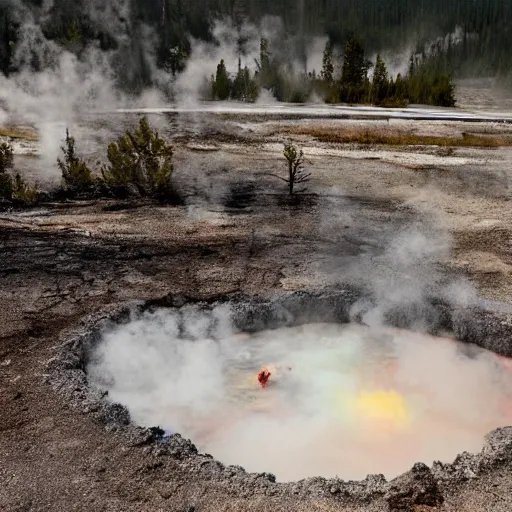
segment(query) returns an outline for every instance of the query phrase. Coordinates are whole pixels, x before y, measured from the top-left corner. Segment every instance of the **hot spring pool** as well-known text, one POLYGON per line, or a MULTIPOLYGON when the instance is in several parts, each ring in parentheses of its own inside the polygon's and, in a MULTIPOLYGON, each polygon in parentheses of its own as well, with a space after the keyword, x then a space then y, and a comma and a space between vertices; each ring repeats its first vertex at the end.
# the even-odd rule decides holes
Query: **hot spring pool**
POLYGON ((493 354, 452 340, 385 328, 372 329, 356 325, 313 324, 252 334, 231 334, 227 326, 216 341, 206 336, 206 321, 199 316, 191 319, 185 340, 173 313, 159 311, 108 332, 95 352, 87 370, 93 384, 107 390, 111 399, 126 406, 135 422, 144 426, 159 426, 169 433, 178 432, 193 441, 200 450, 211 454, 223 463, 240 465, 252 472, 273 472, 280 482, 315 476, 361 479, 370 473, 381 473, 390 478, 410 469, 415 462, 451 461, 461 451, 480 451, 485 434, 494 428, 512 424, 512 373, 508 361, 493 354), (272 375, 265 389, 258 384, 257 373, 267 367, 272 375))

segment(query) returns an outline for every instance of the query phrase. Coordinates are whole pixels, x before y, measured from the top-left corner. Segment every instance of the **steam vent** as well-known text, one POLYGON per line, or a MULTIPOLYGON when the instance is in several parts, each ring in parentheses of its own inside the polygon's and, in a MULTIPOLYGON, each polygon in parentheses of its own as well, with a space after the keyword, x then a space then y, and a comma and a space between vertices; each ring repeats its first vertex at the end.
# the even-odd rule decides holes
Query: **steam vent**
POLYGON ((0 1, 0 512, 512 512, 512 2, 503 0, 272 0, 110 0, 0 1))

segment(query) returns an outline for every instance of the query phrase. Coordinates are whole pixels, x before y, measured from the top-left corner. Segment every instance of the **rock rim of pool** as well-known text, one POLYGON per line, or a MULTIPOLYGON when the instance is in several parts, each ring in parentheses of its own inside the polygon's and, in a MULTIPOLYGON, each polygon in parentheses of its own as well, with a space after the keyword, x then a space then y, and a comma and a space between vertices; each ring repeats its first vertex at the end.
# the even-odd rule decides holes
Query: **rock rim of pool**
MULTIPOLYGON (((118 438, 119 443, 144 450, 148 457, 169 457, 192 475, 200 474, 205 478, 227 484, 240 496, 287 496, 297 499, 327 499, 364 505, 374 500, 385 500, 390 510, 411 510, 416 506, 436 506, 442 503, 446 493, 472 479, 481 477, 491 471, 512 461, 512 427, 499 428, 486 435, 484 446, 480 453, 472 454, 465 452, 457 456, 452 463, 435 462, 430 468, 419 461, 408 472, 388 482, 383 475, 369 475, 362 481, 346 481, 336 478, 315 477, 287 483, 278 483, 271 473, 249 473, 239 466, 227 466, 215 460, 211 455, 200 453, 192 442, 177 434, 168 436, 159 428, 144 428, 133 423, 125 406, 110 401, 107 393, 90 386, 86 370, 89 355, 101 340, 104 332, 119 324, 125 324, 145 313, 161 308, 180 310, 191 305, 207 311, 221 305, 230 305, 234 327, 247 333, 318 322, 327 323, 361 322, 365 314, 375 303, 373 297, 364 291, 349 286, 319 291, 288 292, 270 296, 249 296, 236 294, 212 297, 207 299, 171 295, 143 302, 121 304, 84 320, 80 328, 57 344, 54 356, 47 362, 44 377, 48 383, 71 407, 91 417, 118 438)), ((388 307, 384 315, 385 325, 426 332, 435 335, 450 334, 459 341, 471 343, 504 356, 512 357, 512 311, 503 305, 480 303, 464 306, 455 306, 440 298, 430 297, 417 302, 388 307)))

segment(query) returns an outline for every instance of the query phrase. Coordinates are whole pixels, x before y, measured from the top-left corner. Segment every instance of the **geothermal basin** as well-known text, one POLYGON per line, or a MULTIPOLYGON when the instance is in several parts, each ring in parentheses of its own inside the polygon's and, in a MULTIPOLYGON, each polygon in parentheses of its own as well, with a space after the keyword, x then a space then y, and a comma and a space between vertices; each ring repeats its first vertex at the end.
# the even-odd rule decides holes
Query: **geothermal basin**
POLYGON ((381 473, 392 478, 410 469, 415 462, 451 461, 462 451, 478 452, 483 446, 485 434, 495 428, 512 424, 512 371, 508 360, 472 345, 450 339, 381 326, 371 327, 353 324, 316 323, 251 333, 235 332, 224 309, 206 313, 190 309, 183 324, 183 314, 172 310, 159 309, 106 331, 88 359, 89 381, 95 386, 108 391, 109 399, 126 406, 134 422, 145 427, 160 426, 168 435, 178 433, 192 440, 200 451, 209 453, 224 464, 240 465, 250 472, 273 472, 279 481, 291 481, 313 476, 360 479, 369 474, 381 473), (272 374, 263 388, 256 377, 263 368, 272 374))

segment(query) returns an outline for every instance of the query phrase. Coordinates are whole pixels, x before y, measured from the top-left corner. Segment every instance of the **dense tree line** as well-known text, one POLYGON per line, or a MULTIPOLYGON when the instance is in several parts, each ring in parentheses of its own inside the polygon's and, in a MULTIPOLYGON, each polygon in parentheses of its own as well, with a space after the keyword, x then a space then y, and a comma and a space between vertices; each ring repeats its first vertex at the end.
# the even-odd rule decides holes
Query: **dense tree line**
POLYGON ((262 88, 270 91, 277 100, 300 103, 308 101, 314 94, 328 103, 346 103, 359 104, 364 103, 390 107, 406 106, 411 103, 424 104, 450 107, 455 105, 454 87, 451 76, 443 71, 437 64, 436 55, 412 54, 408 73, 394 77, 389 74, 385 62, 378 54, 374 63, 367 58, 364 49, 357 39, 353 38, 348 40, 340 57, 340 65, 336 65, 333 44, 328 40, 323 53, 322 68, 318 74, 315 70, 298 74, 279 57, 273 57, 268 40, 262 38, 260 44, 260 58, 256 61, 257 71, 253 74, 247 67, 242 68, 240 59, 237 73, 230 73, 223 59, 218 65, 216 74, 211 77, 210 86, 203 99, 221 100, 256 101, 262 88), (339 74, 335 71, 338 67, 341 70, 339 74))
MULTIPOLYGON (((415 42, 419 45, 417 53, 424 52, 426 43, 460 28, 458 41, 451 40, 436 54, 435 65, 443 71, 452 71, 461 75, 473 74, 486 75, 499 73, 506 75, 512 68, 512 2, 506 0, 362 0, 121 0, 128 4, 129 19, 124 19, 125 12, 120 8, 115 23, 124 26, 125 38, 132 41, 120 66, 121 71, 131 70, 129 80, 123 81, 130 86, 145 85, 151 80, 151 72, 139 47, 147 35, 141 31, 141 26, 149 26, 156 40, 156 64, 178 74, 183 68, 190 52, 191 38, 211 41, 213 21, 230 15, 239 26, 246 20, 257 23, 267 15, 280 16, 288 34, 293 35, 297 54, 303 53, 310 35, 328 35, 332 44, 341 48, 355 35, 369 55, 388 49, 398 49, 415 42)), ((0 5, 0 68, 5 74, 14 71, 19 64, 12 59, 16 47, 19 27, 28 17, 20 13, 20 4, 31 10, 43 29, 44 36, 79 54, 92 41, 103 49, 113 49, 119 45, 119 38, 111 31, 112 20, 100 20, 91 14, 91 3, 84 0, 54 0, 49 11, 42 10, 47 3, 40 0, 1 0, 0 5)), ((29 63, 37 69, 38 61, 29 63)))

